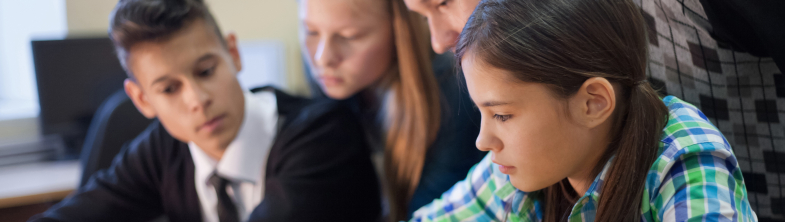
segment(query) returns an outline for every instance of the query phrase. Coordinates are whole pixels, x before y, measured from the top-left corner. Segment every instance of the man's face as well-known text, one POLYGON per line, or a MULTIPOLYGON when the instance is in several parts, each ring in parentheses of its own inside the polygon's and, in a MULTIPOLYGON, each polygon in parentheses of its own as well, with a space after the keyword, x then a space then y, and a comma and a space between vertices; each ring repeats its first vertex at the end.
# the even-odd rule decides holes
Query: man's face
POLYGON ((409 9, 427 17, 430 29, 432 46, 434 51, 440 54, 454 49, 458 38, 466 23, 480 0, 403 0, 409 9))
POLYGON ((163 41, 139 43, 130 48, 127 63, 128 67, 137 81, 127 80, 125 84, 126 91, 140 111, 148 118, 157 117, 169 133, 178 140, 195 143, 200 147, 207 150, 223 149, 236 137, 244 116, 244 100, 243 91, 236 77, 241 67, 235 36, 230 34, 226 39, 227 45, 223 45, 211 26, 201 20, 189 23, 182 29, 163 41))

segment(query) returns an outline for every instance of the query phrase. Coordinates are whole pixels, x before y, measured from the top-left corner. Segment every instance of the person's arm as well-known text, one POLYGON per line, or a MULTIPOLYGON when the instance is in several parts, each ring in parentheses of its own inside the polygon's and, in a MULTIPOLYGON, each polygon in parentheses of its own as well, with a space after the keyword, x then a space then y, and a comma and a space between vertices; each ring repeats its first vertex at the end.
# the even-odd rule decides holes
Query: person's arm
POLYGON ((662 182, 650 202, 652 212, 659 221, 757 221, 757 217, 749 205, 747 193, 740 169, 735 157, 730 153, 725 144, 707 142, 693 145, 683 148, 685 154, 677 156, 672 166, 660 166, 670 168, 664 171, 662 182))
POLYGON ((532 212, 518 213, 518 209, 535 209, 527 206, 534 204, 532 199, 528 198, 527 194, 518 191, 509 181, 509 177, 498 171, 498 166, 492 163, 492 153, 488 153, 484 158, 469 171, 467 178, 457 183, 442 195, 441 197, 415 211, 411 220, 412 222, 439 221, 502 221, 506 217, 515 217, 507 220, 521 220, 521 217, 527 218, 531 221, 537 221, 536 215, 532 212), (511 204, 515 207, 509 208, 504 207, 511 204), (512 216, 507 214, 513 212, 512 216))
POLYGON ((307 221, 377 221, 381 214, 380 186, 370 159, 370 151, 359 123, 349 110, 341 106, 323 105, 312 109, 306 109, 301 116, 297 117, 283 129, 268 159, 268 168, 263 201, 251 214, 249 221, 284 221, 288 222, 307 221))
POLYGON ((110 168, 96 172, 84 186, 79 188, 75 193, 46 211, 30 219, 30 221, 42 222, 47 221, 77 221, 81 222, 98 221, 146 221, 163 214, 157 183, 161 166, 154 159, 154 152, 150 138, 137 138, 132 143, 127 143, 115 159, 110 168))

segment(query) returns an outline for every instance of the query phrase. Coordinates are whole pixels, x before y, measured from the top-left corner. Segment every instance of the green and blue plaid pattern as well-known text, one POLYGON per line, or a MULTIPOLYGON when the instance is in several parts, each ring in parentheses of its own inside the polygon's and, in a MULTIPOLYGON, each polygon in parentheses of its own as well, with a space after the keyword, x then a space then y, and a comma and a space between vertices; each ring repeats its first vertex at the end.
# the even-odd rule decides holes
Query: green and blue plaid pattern
MULTIPOLYGON (((750 207, 743 178, 736 159, 729 144, 717 128, 711 124, 703 113, 694 106, 672 96, 662 99, 669 109, 669 121, 664 129, 659 149, 660 154, 648 172, 641 207, 642 221, 648 222, 661 221, 757 221, 757 217, 750 207)), ((414 212, 413 221, 542 221, 543 207, 541 191, 528 193, 518 190, 510 183, 508 175, 502 174, 491 160, 490 152, 483 160, 471 169, 466 179, 457 183, 440 198, 414 212)), ((594 221, 596 209, 605 175, 610 165, 611 159, 594 181, 586 193, 577 201, 567 219, 571 222, 586 221, 594 221)))

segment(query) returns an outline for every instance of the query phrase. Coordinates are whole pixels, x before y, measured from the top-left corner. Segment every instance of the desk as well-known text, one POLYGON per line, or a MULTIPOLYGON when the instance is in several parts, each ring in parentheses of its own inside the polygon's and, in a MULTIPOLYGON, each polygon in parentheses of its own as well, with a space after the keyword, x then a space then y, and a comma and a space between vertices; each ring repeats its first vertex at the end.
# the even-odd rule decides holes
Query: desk
POLYGON ((4 167, 0 168, 0 208, 14 207, 46 202, 61 200, 75 190, 79 184, 81 173, 81 167, 78 161, 74 160, 73 161, 45 162, 4 167))

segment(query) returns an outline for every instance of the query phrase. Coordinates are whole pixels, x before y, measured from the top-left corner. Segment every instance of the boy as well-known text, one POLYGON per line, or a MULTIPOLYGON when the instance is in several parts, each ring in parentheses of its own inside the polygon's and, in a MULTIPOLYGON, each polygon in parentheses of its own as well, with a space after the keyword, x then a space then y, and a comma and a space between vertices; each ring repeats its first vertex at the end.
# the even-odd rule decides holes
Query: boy
POLYGON ((358 122, 353 118, 349 109, 338 102, 312 101, 296 98, 269 88, 244 93, 235 76, 242 69, 235 35, 230 34, 223 38, 215 21, 202 0, 120 0, 113 13, 109 33, 116 46, 118 57, 130 76, 124 83, 125 91, 142 114, 158 120, 122 150, 109 169, 95 174, 87 184, 70 197, 38 216, 34 221, 146 221, 165 214, 171 221, 375 221, 381 212, 378 184, 358 122))

